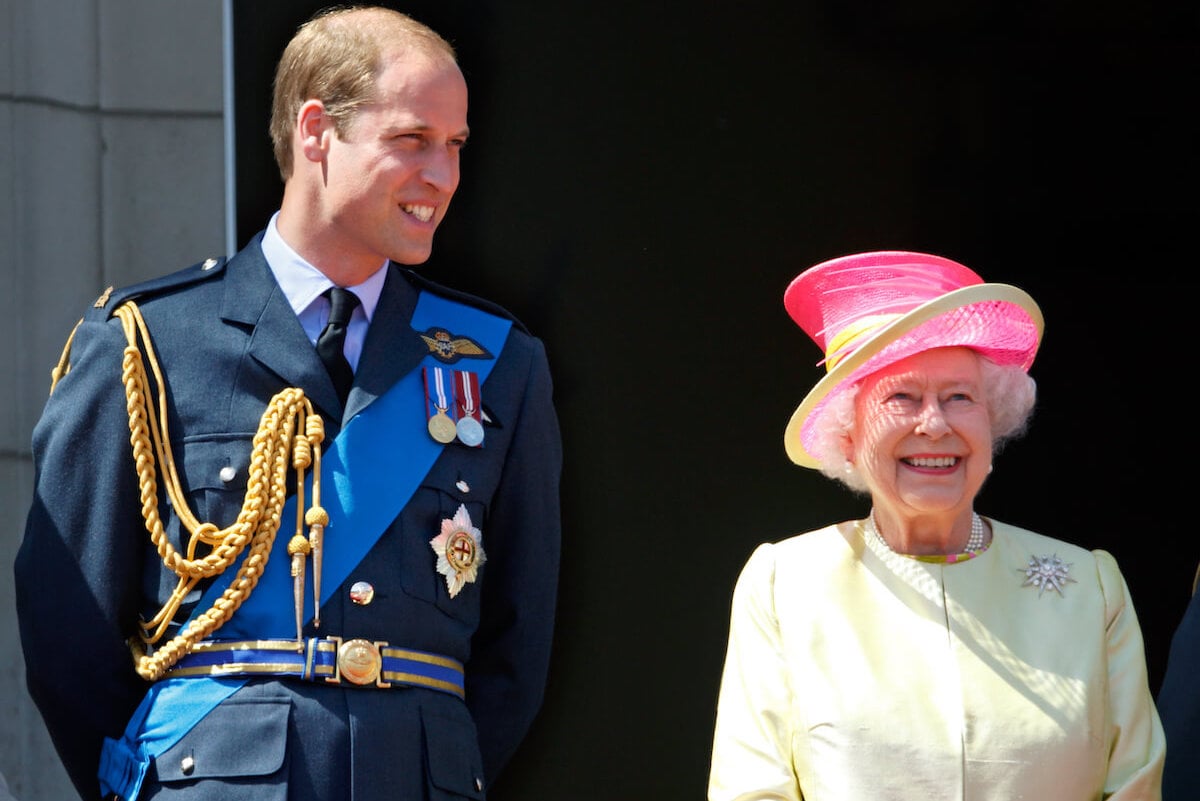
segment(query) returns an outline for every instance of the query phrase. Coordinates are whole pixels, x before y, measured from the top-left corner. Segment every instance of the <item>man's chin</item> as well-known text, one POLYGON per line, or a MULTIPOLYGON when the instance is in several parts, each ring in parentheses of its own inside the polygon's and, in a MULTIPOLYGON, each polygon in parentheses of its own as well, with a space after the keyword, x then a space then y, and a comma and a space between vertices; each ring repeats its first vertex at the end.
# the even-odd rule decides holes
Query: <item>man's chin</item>
POLYGON ((416 266, 425 263, 430 257, 432 253, 432 246, 423 248, 415 248, 411 247, 396 251, 389 256, 390 260, 399 264, 410 266, 416 266))

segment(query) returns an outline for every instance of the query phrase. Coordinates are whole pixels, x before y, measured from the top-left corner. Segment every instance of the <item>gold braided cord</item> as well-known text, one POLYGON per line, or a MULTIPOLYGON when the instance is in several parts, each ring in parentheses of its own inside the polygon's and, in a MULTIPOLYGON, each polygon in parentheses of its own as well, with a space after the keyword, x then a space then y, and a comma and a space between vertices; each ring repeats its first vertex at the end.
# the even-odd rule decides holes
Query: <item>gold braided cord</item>
MULTIPOLYGON (((123 355, 122 378, 126 394, 130 433, 145 526, 165 567, 180 578, 168 601, 152 619, 141 623, 144 633, 129 642, 138 674, 149 680, 157 680, 198 642, 222 626, 251 594, 267 564, 286 500, 288 467, 297 471, 298 509, 303 509, 304 471, 315 462, 313 501, 319 501, 318 483, 323 423, 300 388, 286 388, 273 397, 265 410, 253 440, 247 486, 241 510, 234 524, 219 531, 214 524, 197 520, 188 505, 172 453, 167 424, 167 401, 163 377, 142 315, 134 302, 128 300, 114 312, 121 319, 128 344, 123 355), (194 617, 180 633, 149 655, 147 647, 159 641, 188 593, 200 580, 219 575, 249 549, 230 585, 208 610, 194 617), (158 477, 161 473, 166 496, 190 535, 185 555, 176 550, 167 537, 158 509, 158 477), (148 402, 147 361, 157 382, 157 408, 148 402), (197 554, 206 545, 204 556, 197 554)), ((302 518, 298 511, 297 534, 302 531, 302 518)))
POLYGON ((72 329, 63 348, 57 363, 51 371, 51 379, 50 394, 52 394, 57 384, 70 370, 70 354, 74 337, 79 326, 82 322, 82 317, 72 329))

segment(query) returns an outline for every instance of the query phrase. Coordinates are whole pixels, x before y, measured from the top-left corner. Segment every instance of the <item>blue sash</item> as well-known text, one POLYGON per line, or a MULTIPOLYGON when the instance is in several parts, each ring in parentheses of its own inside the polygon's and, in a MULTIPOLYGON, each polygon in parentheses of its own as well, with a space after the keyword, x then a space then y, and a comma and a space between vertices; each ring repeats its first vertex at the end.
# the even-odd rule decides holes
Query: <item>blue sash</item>
MULTIPOLYGON (((426 418, 422 371, 416 368, 348 422, 322 457, 322 505, 329 514, 323 569, 322 604, 336 590, 402 510, 443 449, 419 423, 426 418), (337 532, 356 532, 352 537, 338 537, 337 532)), ((243 685, 246 678, 187 677, 163 679, 152 684, 120 740, 105 739, 99 769, 102 794, 114 793, 125 799, 136 798, 151 760, 174 745, 204 716, 243 685)), ((286 525, 296 517, 294 496, 287 501, 268 565, 250 597, 220 629, 222 639, 292 639, 296 634, 286 525)), ((472 362, 482 384, 507 341, 511 320, 422 291, 410 325, 419 332, 436 325, 472 338, 495 357, 472 362)), ((213 582, 196 609, 206 609, 228 587, 237 571, 232 566, 213 582)), ((305 620, 311 620, 313 608, 311 592, 306 601, 305 620)), ((422 364, 442 364, 429 355, 422 364)))

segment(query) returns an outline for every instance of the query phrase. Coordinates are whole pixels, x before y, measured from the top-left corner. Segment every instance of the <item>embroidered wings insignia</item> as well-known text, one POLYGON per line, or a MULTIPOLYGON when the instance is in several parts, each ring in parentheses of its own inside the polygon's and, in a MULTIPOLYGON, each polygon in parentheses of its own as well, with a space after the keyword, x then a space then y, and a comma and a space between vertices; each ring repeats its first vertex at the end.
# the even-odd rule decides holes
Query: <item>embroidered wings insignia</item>
POLYGON ((491 353, 469 337, 455 335, 444 329, 432 328, 421 335, 431 354, 441 361, 452 364, 462 358, 491 358, 491 353))

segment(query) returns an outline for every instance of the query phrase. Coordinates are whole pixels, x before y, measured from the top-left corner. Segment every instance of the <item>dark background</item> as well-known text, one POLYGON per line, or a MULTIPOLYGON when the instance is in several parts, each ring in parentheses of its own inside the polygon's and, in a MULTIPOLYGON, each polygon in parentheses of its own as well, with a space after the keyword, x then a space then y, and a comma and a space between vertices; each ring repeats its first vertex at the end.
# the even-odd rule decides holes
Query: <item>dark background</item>
MULTIPOLYGON (((496 801, 553 797, 675 800, 702 798, 732 585, 753 546, 866 512, 866 501, 786 460, 781 437, 788 415, 820 374, 817 349, 783 312, 781 294, 792 277, 816 261, 866 249, 918 249, 957 258, 990 280, 1018 284, 1040 301, 1048 325, 1038 362, 1039 406, 1029 435, 1006 448, 976 507, 986 515, 1114 554, 1125 572, 1144 631, 1155 692, 1200 556, 1193 505, 1197 417, 1191 333, 1195 316, 1197 13, 1192 5, 1145 2, 789 2, 765 0, 585 4, 429 0, 391 4, 430 24, 455 44, 472 93, 471 142, 463 157, 463 183, 425 271, 432 279, 490 297, 508 307, 548 344, 565 444, 563 560, 556 646, 545 706, 524 748, 490 796, 496 801)), ((234 3, 238 239, 243 244, 277 207, 280 188, 267 133, 271 71, 287 39, 320 2, 234 3)))

